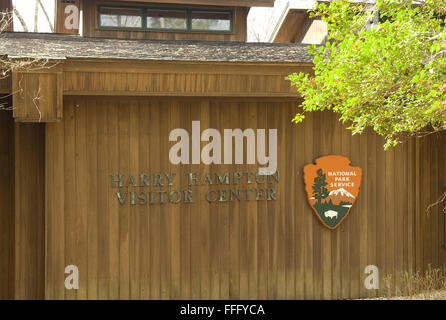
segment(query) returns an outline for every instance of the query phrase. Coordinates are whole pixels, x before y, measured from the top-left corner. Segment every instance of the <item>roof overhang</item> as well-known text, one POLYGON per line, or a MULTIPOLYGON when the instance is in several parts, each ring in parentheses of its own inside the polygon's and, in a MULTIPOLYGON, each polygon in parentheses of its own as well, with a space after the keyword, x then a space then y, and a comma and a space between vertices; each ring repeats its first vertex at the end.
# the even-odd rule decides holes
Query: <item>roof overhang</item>
MULTIPOLYGON (((290 0, 284 8, 281 15, 276 23, 272 33, 270 35, 268 41, 277 43, 284 42, 286 43, 293 42, 300 31, 306 20, 310 19, 309 13, 314 7, 316 3, 323 3, 330 4, 330 0, 290 0)), ((373 0, 352 0, 352 4, 371 6, 376 2, 373 0)))
POLYGON ((211 0, 213 1, 205 0, 135 0, 119 0, 119 2, 130 2, 149 3, 170 4, 193 5, 201 5, 224 6, 230 6, 235 7, 233 6, 246 7, 273 7, 275 0, 211 0))
POLYGON ((292 42, 302 26, 304 24, 305 20, 309 18, 309 11, 314 8, 316 2, 327 2, 327 0, 294 0, 292 1, 288 1, 276 23, 274 28, 272 32, 269 37, 269 42, 285 42, 287 43, 292 42))
POLYGON ((296 44, 247 43, 241 42, 215 42, 193 41, 168 41, 146 40, 84 38, 79 36, 55 34, 14 32, 6 32, 1 35, 0 48, 0 55, 18 59, 46 59, 50 60, 81 59, 109 59, 155 61, 222 62, 249 63, 312 63, 313 57, 305 46, 296 44))
POLYGON ((301 29, 305 22, 309 18, 309 14, 307 9, 301 9, 287 8, 284 13, 279 20, 275 27, 272 34, 270 35, 269 42, 286 43, 290 43, 294 40, 301 29))

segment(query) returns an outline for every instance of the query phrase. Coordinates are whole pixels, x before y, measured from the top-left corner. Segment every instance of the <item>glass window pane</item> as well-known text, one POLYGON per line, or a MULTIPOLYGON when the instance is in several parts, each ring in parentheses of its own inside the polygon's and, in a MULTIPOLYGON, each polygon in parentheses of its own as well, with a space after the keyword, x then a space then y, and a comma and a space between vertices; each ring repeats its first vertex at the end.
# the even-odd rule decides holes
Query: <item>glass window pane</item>
POLYGON ((149 9, 147 12, 147 28, 152 29, 176 29, 185 30, 187 26, 186 19, 186 10, 167 10, 149 9))
POLYGON ((192 30, 225 31, 231 31, 231 16, 229 12, 208 12, 192 11, 192 30))
POLYGON ((135 28, 142 28, 142 10, 137 8, 121 8, 101 7, 100 12, 100 27, 112 27, 135 28))

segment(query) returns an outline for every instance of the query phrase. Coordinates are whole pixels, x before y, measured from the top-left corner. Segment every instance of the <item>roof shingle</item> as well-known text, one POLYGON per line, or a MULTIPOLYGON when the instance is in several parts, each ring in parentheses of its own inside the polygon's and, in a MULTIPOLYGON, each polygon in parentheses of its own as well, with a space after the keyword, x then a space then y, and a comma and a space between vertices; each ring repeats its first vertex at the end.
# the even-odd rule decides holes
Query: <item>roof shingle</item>
POLYGON ((61 60, 66 59, 119 59, 165 61, 227 62, 288 63, 311 63, 313 58, 308 52, 306 45, 296 44, 222 42, 167 41, 107 39, 97 38, 84 38, 79 36, 55 34, 7 32, 0 37, 0 55, 12 58, 32 58, 61 60))

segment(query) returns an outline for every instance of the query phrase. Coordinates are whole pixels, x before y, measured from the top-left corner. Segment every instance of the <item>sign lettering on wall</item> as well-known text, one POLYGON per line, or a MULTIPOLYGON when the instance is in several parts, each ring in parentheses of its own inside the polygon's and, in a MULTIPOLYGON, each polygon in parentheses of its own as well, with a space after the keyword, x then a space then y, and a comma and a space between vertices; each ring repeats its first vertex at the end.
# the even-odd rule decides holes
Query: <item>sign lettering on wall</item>
POLYGON ((235 158, 235 164, 243 164, 246 157, 247 164, 256 164, 264 165, 267 167, 259 167, 258 171, 232 172, 202 174, 191 172, 182 177, 178 177, 173 173, 158 173, 152 174, 140 173, 135 175, 111 174, 111 188, 119 188, 115 193, 120 204, 141 205, 164 204, 195 203, 197 186, 205 186, 207 190, 204 196, 205 200, 210 203, 219 203, 237 201, 273 201, 277 199, 277 193, 276 186, 279 182, 279 173, 277 169, 277 129, 268 130, 268 144, 265 129, 257 129, 256 133, 253 129, 225 129, 223 135, 216 129, 210 128, 201 132, 200 121, 192 121, 192 134, 181 128, 173 129, 169 135, 169 141, 174 143, 169 150, 169 159, 172 165, 204 164, 209 165, 233 164, 233 158, 235 158), (175 187, 180 179, 187 179, 188 185, 187 189, 176 189, 175 187), (201 151, 201 142, 208 142, 201 151), (246 155, 244 150, 246 140, 246 155), (267 156, 267 144, 269 153, 267 156))
POLYGON ((280 176, 278 171, 273 175, 263 175, 256 172, 231 172, 207 174, 202 175, 192 172, 182 178, 187 180, 187 189, 175 189, 179 178, 175 173, 160 173, 150 174, 142 173, 135 175, 111 174, 111 186, 115 191, 116 198, 120 205, 138 205, 171 204, 178 204, 182 203, 189 204, 195 203, 197 199, 198 193, 197 187, 205 187, 206 191, 203 198, 210 203, 220 203, 236 201, 275 201, 277 198, 277 193, 276 184, 279 183, 280 176))
POLYGON ((362 168, 350 166, 351 161, 345 157, 332 155, 323 157, 316 159, 316 164, 310 164, 304 167, 304 179, 308 202, 316 215, 325 227, 331 229, 335 229, 346 218, 355 202, 358 195, 361 182, 362 168))

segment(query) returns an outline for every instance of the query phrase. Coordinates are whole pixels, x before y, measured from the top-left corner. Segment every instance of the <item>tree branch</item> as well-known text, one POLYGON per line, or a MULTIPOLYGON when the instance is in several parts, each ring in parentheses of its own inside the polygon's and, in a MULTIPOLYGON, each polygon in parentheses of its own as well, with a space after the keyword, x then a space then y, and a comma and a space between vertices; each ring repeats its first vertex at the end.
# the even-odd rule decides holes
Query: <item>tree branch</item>
POLYGON ((13 6, 13 11, 17 18, 21 24, 25 32, 28 32, 28 29, 24 20, 17 9, 15 8, 17 7, 13 6))
MULTIPOLYGON (((429 205, 426 209, 426 213, 429 214, 432 209, 433 208, 443 203, 444 201, 446 204, 446 193, 445 191, 436 202, 429 205)), ((446 206, 445 206, 442 211, 446 214, 446 206)))

